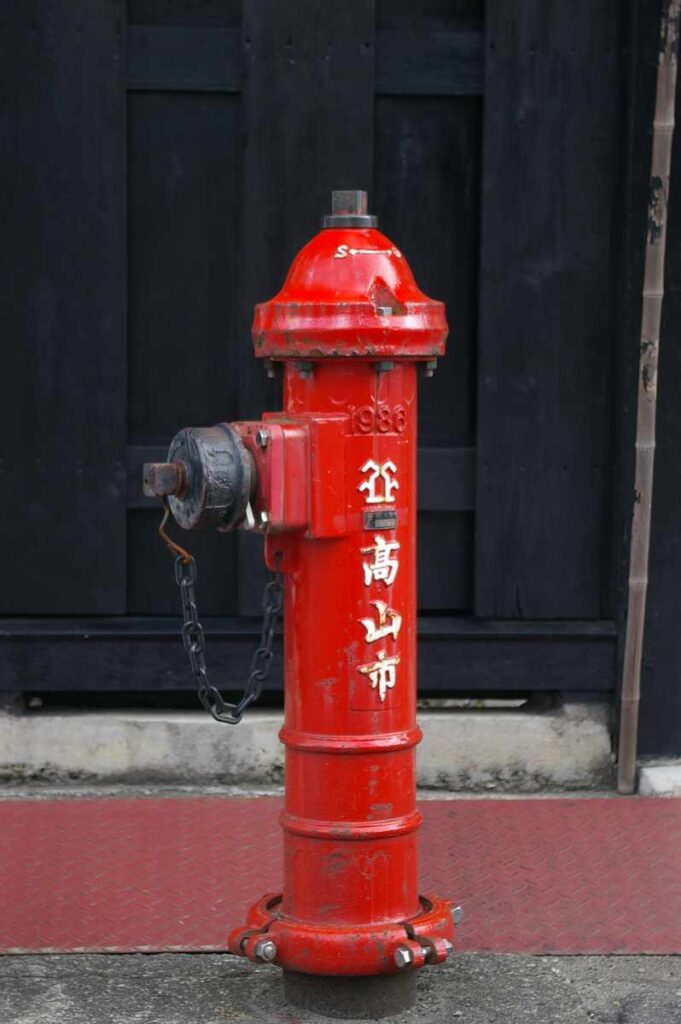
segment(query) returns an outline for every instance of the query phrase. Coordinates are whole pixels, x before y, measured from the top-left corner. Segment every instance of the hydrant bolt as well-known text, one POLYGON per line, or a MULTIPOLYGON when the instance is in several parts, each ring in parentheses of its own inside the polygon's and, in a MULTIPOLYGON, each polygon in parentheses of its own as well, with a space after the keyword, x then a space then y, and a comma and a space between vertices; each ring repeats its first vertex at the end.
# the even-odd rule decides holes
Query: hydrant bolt
POLYGON ((412 963, 414 958, 411 950, 406 947, 398 947, 394 954, 394 961, 396 965, 400 970, 404 970, 412 963))
POLYGON ((277 954, 277 948, 275 943, 269 939, 262 939, 255 944, 254 953, 256 958, 265 962, 270 962, 274 960, 277 954))
POLYGON ((452 908, 452 918, 455 924, 459 924, 463 921, 464 917, 464 911, 461 906, 457 906, 452 908))
POLYGON ((266 429, 262 428, 257 431, 256 436, 256 442, 259 448, 264 449, 269 445, 270 439, 270 432, 266 429))
POLYGON ((309 361, 298 361, 296 366, 299 376, 304 379, 308 379, 313 376, 314 364, 309 361))

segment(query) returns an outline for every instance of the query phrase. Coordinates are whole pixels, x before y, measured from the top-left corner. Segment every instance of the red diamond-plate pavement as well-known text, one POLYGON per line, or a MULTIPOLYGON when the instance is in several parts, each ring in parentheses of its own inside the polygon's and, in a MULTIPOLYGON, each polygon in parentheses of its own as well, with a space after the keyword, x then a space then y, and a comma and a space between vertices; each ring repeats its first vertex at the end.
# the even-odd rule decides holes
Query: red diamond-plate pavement
MULTIPOLYGON (((281 887, 279 799, 167 798, 163 799, 85 799, 0 802, 0 952, 59 951, 222 950, 229 929, 243 921, 247 906, 262 894, 281 887)), ((629 799, 468 800, 428 801, 421 806, 426 820, 421 835, 421 889, 452 897, 465 906, 466 918, 459 931, 459 949, 533 953, 681 953, 681 800, 629 799)))

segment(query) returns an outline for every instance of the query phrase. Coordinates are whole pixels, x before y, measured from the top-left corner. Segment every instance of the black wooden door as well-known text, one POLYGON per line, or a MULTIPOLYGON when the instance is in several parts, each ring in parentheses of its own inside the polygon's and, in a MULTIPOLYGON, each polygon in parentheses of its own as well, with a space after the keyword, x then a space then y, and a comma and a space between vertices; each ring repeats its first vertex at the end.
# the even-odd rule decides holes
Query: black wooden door
MULTIPOLYGON (((616 203, 633 204, 632 152, 646 131, 644 119, 632 120, 631 75, 645 63, 632 45, 643 6, 638 0, 488 2, 480 0, 348 0, 340 5, 308 0, 98 0, 59 11, 39 0, 14 12, 8 49, 16 131, 7 145, 15 168, 7 210, 15 247, 6 273, 11 325, 6 463, 14 502, 5 527, 11 586, 2 590, 3 612, 3 689, 165 690, 190 688, 177 637, 177 600, 167 553, 155 535, 159 510, 140 494, 140 466, 159 456, 178 427, 253 416, 278 405, 278 390, 252 356, 249 329, 253 305, 276 292, 297 249, 316 231, 332 188, 366 188, 382 228, 404 250, 423 290, 447 303, 451 332, 447 357, 420 390, 420 685, 424 691, 612 690, 615 680, 619 553, 626 531, 621 482, 612 469, 625 428, 619 395, 627 389, 629 354, 621 359, 618 296, 640 252, 616 203)), ((187 538, 200 563, 200 602, 226 687, 239 685, 256 630, 263 574, 257 537, 196 535, 187 538)))
MULTIPOLYGON (((129 515, 128 612, 134 615, 172 613, 177 607, 164 554, 151 538, 156 510, 138 496, 139 464, 156 442, 168 438, 178 424, 257 415, 280 400, 253 357, 248 335, 253 305, 276 292, 296 251, 317 229, 332 187, 363 187, 369 191, 382 228, 405 250, 424 289, 446 301, 452 312, 457 358, 447 359, 431 385, 423 389, 421 475, 422 488, 421 607, 430 611, 463 611, 471 608, 475 336, 481 135, 481 41, 479 5, 469 4, 457 15, 410 13, 411 4, 387 4, 385 13, 364 0, 335 5, 267 3, 197 6, 133 4, 129 31, 128 162, 130 461, 134 508, 129 515)), ((263 578, 258 537, 208 537, 198 540, 197 553, 207 569, 201 586, 206 614, 257 615, 263 578)))

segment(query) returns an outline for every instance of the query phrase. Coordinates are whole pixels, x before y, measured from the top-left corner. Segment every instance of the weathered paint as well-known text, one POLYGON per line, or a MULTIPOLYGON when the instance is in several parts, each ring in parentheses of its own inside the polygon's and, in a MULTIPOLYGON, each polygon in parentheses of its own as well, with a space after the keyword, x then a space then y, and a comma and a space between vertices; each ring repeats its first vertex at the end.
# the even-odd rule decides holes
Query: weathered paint
POLYGON ((430 299, 420 291, 404 258, 382 233, 375 229, 328 228, 322 231, 305 246, 294 260, 281 291, 271 301, 256 306, 253 328, 254 345, 257 356, 278 360, 334 357, 343 359, 355 357, 398 358, 424 360, 443 355, 447 330, 443 304, 430 299), (361 257, 337 258, 337 249, 342 248, 361 252, 361 257))

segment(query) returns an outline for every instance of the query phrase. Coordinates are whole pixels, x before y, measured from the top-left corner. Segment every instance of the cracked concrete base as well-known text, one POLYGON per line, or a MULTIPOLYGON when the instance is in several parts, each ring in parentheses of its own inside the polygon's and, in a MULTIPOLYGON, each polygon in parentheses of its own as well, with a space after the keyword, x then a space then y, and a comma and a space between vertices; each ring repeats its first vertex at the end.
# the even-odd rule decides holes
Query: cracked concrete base
MULTIPOLYGON (((230 955, 139 954, 122 956, 82 955, 0 957, 0 1020, 6 1024, 186 1024, 328 1024, 329 1019, 295 1011, 284 1000, 281 971, 272 967, 258 967, 230 955)), ((442 966, 419 970, 417 1005, 406 1013, 387 1019, 395 1024, 599 1024, 681 1024, 681 957, 538 957, 507 955, 470 954, 455 956, 442 966)), ((356 1018, 356 1024, 366 1024, 367 1018, 356 1018)))
MULTIPOLYGON (((29 712, 23 715, 0 714, 0 780, 14 784, 45 783, 215 785, 251 784, 263 787, 281 783, 283 776, 283 749, 277 737, 283 719, 280 712, 263 710, 250 712, 238 727, 218 726, 203 712, 108 711, 104 712, 29 712)), ((417 752, 418 783, 421 787, 473 793, 542 792, 555 790, 608 789, 612 784, 612 763, 608 706, 604 704, 576 703, 549 709, 424 710, 418 717, 425 737, 417 752)))

